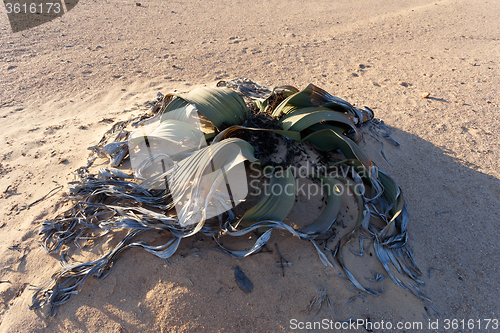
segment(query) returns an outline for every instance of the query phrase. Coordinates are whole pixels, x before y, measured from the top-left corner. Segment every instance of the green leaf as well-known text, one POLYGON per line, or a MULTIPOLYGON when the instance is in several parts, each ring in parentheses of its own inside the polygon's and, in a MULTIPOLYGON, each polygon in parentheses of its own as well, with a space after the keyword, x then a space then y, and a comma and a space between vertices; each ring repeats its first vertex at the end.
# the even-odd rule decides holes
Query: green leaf
POLYGON ((220 128, 224 125, 234 125, 242 123, 245 119, 249 110, 243 99, 239 94, 228 88, 216 88, 202 87, 185 94, 169 94, 176 97, 166 107, 164 112, 170 112, 178 109, 183 108, 189 104, 193 105, 194 107, 218 128, 220 128))
POLYGON ((359 160, 365 167, 369 169, 373 165, 371 160, 366 156, 358 145, 354 142, 348 138, 330 129, 325 129, 313 133, 309 135, 302 139, 302 141, 306 141, 311 143, 319 149, 323 151, 331 151, 339 148, 346 158, 359 160))
POLYGON ((262 112, 266 112, 271 102, 275 100, 279 95, 287 97, 292 95, 300 91, 296 88, 292 86, 281 86, 273 89, 272 93, 265 99, 263 100, 256 100, 254 101, 254 105, 262 112))
POLYGON ((347 115, 343 113, 333 111, 330 109, 322 107, 306 107, 290 113, 281 119, 280 121, 284 130, 296 131, 300 132, 316 124, 323 122, 330 122, 334 125, 343 128, 345 132, 353 131, 355 134, 355 141, 359 141, 361 137, 352 119, 352 115, 347 115))
POLYGON ((344 100, 337 97, 333 96, 324 90, 310 83, 305 89, 286 98, 283 102, 279 104, 273 112, 272 115, 276 117, 280 116, 283 113, 288 114, 302 108, 311 107, 326 107, 332 110, 337 111, 344 112, 356 115, 355 109, 351 104, 344 100))
POLYGON ((291 210, 295 201, 295 190, 296 192, 295 181, 292 172, 288 169, 286 172, 279 174, 274 173, 271 177, 269 184, 262 199, 253 207, 247 211, 237 223, 237 226, 241 221, 244 226, 252 225, 247 222, 255 222, 263 220, 269 220, 280 221, 284 220, 291 210))
POLYGON ((338 192, 336 185, 333 181, 323 176, 319 175, 310 175, 309 177, 320 179, 323 186, 326 190, 327 196, 327 202, 326 207, 320 216, 315 222, 308 226, 302 228, 297 231, 308 234, 312 234, 316 237, 328 231, 336 220, 340 212, 341 206, 341 196, 338 192))
POLYGON ((268 131, 276 133, 290 138, 294 140, 299 141, 301 140, 301 136, 299 132, 282 130, 268 129, 255 128, 240 126, 231 126, 221 132, 214 138, 213 142, 218 142, 223 140, 227 137, 232 133, 239 130, 262 131, 268 131))
POLYGON ((391 222, 400 216, 403 224, 400 228, 403 232, 405 228, 405 220, 408 220, 405 203, 400 188, 391 177, 381 170, 378 170, 378 176, 382 185, 384 189, 383 195, 387 201, 389 205, 386 214, 389 213, 391 218, 390 221, 391 222))
POLYGON ((357 227, 360 226, 363 220, 364 216, 364 202, 362 194, 356 189, 355 185, 350 182, 346 179, 341 177, 335 177, 337 176, 333 177, 332 178, 342 182, 343 183, 347 186, 348 186, 352 193, 353 193, 357 200, 358 208, 358 218, 355 226, 357 227))
POLYGON ((180 161, 174 174, 172 177, 172 185, 183 184, 187 184, 194 179, 198 179, 212 171, 220 169, 225 166, 227 166, 229 161, 233 160, 236 154, 241 154, 243 158, 252 162, 257 160, 254 156, 254 149, 250 144, 243 140, 235 138, 231 138, 221 142, 215 143, 209 146, 194 152, 191 156, 180 161), (233 149, 235 144, 240 151, 233 149))
POLYGON ((308 129, 314 132, 326 129, 328 129, 332 130, 341 135, 345 135, 345 129, 337 126, 334 126, 330 124, 315 124, 311 126, 308 129))

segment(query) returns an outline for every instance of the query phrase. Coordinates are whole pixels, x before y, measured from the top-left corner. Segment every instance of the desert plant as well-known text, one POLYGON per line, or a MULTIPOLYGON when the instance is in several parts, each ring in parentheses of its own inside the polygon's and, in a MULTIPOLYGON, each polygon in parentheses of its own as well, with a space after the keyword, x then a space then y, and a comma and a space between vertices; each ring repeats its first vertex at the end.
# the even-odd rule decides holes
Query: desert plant
MULTIPOLYGON (((377 296, 380 292, 364 287, 347 269, 342 256, 343 247, 353 238, 360 234, 373 240, 376 256, 390 277, 399 285, 423 299, 427 299, 418 286, 402 282, 393 270, 407 276, 420 285, 419 272, 407 242, 408 212, 400 189, 388 174, 377 167, 356 143, 362 138, 359 128, 373 119, 373 112, 367 108, 359 109, 311 84, 301 91, 290 86, 276 88, 269 94, 258 99, 246 97, 248 101, 230 88, 200 88, 185 94, 170 94, 157 101, 161 106, 155 116, 158 124, 153 132, 145 134, 142 138, 157 144, 190 141, 189 149, 179 150, 177 158, 170 156, 169 164, 161 171, 142 180, 137 179, 125 180, 129 175, 112 168, 100 170, 100 178, 83 171, 81 180, 70 184, 70 193, 75 203, 73 207, 50 221, 45 221, 40 230, 44 247, 49 252, 59 251, 63 244, 73 240, 77 242, 104 234, 118 235, 120 230, 127 230, 127 234, 114 249, 97 259, 86 263, 68 263, 63 255, 61 270, 34 292, 32 310, 50 303, 50 314, 54 315, 58 306, 68 301, 72 295, 76 294, 88 277, 105 278, 119 253, 130 247, 139 247, 165 260, 174 254, 182 239, 200 232, 213 237, 242 236, 255 230, 260 234, 253 247, 245 251, 228 249, 221 246, 221 250, 235 257, 244 257, 256 252, 268 241, 273 229, 286 230, 303 240, 311 241, 318 252, 321 262, 327 266, 334 265, 317 243, 320 236, 330 232, 339 215, 341 207, 341 196, 338 186, 342 183, 354 196, 358 205, 357 221, 352 230, 342 237, 332 254, 354 286, 360 290, 377 296), (295 203, 295 176, 291 171, 293 157, 282 163, 265 163, 256 157, 270 143, 246 138, 255 138, 264 133, 280 139, 288 147, 302 144, 324 156, 321 166, 326 170, 340 166, 346 166, 352 169, 351 175, 329 177, 313 171, 307 176, 326 189, 326 207, 317 220, 308 226, 295 228, 284 221, 295 203), (251 208, 237 216, 234 212, 236 198, 218 190, 225 183, 232 168, 241 163, 254 163, 271 185, 291 189, 285 193, 266 193, 251 208), (151 246, 144 242, 134 240, 143 230, 160 230, 171 235, 172 239, 162 246, 151 246), (186 123, 192 110, 199 112, 212 123, 216 133, 186 123), (273 124, 267 128, 250 126, 257 116, 260 121, 268 121, 273 124), (209 209, 216 209, 216 218, 208 218, 209 209), (177 204, 179 208, 182 200, 182 208, 172 215, 177 204)), ((129 139, 129 146, 138 145, 141 136, 129 139)), ((125 143, 112 143, 111 148, 125 143)))

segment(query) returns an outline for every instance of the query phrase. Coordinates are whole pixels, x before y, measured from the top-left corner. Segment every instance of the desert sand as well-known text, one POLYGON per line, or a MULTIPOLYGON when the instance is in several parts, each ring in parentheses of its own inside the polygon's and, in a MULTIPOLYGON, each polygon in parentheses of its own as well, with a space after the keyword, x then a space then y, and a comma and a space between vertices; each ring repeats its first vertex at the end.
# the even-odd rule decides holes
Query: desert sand
MULTIPOLYGON (((500 194, 499 144, 500 32, 500 7, 496 1, 447 0, 369 1, 257 1, 141 0, 139 7, 135 1, 103 1, 81 0, 77 6, 59 19, 13 35, 5 11, 0 9, 0 116, 2 127, 0 143, 0 332, 210 332, 262 332, 293 331, 289 321, 370 319, 374 322, 424 322, 449 319, 480 320, 500 318, 499 230, 500 194), (290 84, 302 89, 311 82, 355 105, 370 107, 389 127, 401 147, 383 146, 389 164, 380 156, 378 143, 367 144, 370 157, 396 180, 403 192, 410 212, 409 241, 426 285, 422 290, 432 299, 435 310, 430 317, 419 299, 386 278, 383 295, 351 298, 359 293, 349 282, 334 276, 337 271, 323 267, 313 246, 286 233, 274 232, 268 247, 275 251, 237 260, 213 249, 216 245, 204 236, 185 239, 167 267, 166 262, 139 249, 126 250, 118 259, 110 275, 103 280, 89 279, 80 293, 58 309, 56 317, 46 317, 47 309, 29 311, 34 285, 40 285, 59 269, 58 257, 46 254, 38 243, 38 230, 42 222, 62 211, 64 190, 27 209, 22 207, 42 197, 58 183, 65 184, 73 179, 73 170, 87 163, 88 147, 96 143, 111 124, 104 119, 123 120, 139 112, 136 106, 155 99, 157 92, 184 91, 233 77, 247 77, 268 87, 290 84), (240 266, 255 285, 252 293, 244 294, 234 282, 233 267, 240 266), (319 289, 325 289, 332 305, 309 311, 309 305, 319 289), (279 258, 273 244, 277 243, 284 258, 293 263, 284 273, 275 265, 279 258)), ((299 219, 309 216, 307 202, 295 207, 290 216, 299 219)), ((105 245, 87 251, 107 249, 105 245)))

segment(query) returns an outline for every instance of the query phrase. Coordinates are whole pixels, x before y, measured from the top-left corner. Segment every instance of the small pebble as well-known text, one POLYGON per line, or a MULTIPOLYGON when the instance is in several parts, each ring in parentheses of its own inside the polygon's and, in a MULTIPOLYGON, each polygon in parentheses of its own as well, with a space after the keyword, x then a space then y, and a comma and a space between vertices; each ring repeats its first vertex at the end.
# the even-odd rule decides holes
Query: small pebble
POLYGON ((424 98, 428 98, 430 95, 430 93, 426 92, 422 94, 421 97, 424 98))

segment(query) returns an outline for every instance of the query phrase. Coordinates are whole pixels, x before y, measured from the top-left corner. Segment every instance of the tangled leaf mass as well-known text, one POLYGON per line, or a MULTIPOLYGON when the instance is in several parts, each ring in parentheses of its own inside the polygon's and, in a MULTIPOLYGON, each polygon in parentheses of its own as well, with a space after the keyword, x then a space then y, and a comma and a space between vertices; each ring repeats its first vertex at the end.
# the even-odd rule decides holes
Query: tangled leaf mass
MULTIPOLYGON (((361 254, 363 253, 363 240, 371 240, 377 258, 390 278, 398 285, 410 291, 425 302, 430 300, 419 288, 424 283, 418 279, 421 274, 415 263, 407 239, 408 212, 400 189, 392 179, 369 159, 357 144, 363 138, 358 129, 364 125, 380 143, 379 133, 392 144, 397 145, 382 122, 373 118, 373 113, 369 108, 359 109, 311 84, 302 91, 290 86, 278 87, 270 90, 247 79, 220 81, 217 88, 200 88, 186 94, 159 94, 156 100, 150 103, 150 109, 139 117, 115 123, 96 146, 90 147, 91 153, 88 164, 76 170, 77 180, 69 184, 72 207, 51 220, 45 221, 39 231, 42 246, 50 253, 60 253, 64 244, 75 242, 78 247, 90 239, 97 239, 104 236, 122 238, 115 247, 101 257, 85 263, 69 263, 65 253, 61 254, 61 269, 34 291, 32 309, 50 305, 50 315, 55 315, 58 307, 80 291, 87 278, 92 276, 101 279, 108 275, 114 262, 122 251, 134 247, 141 248, 165 260, 174 254, 182 239, 200 232, 215 239, 221 251, 235 257, 245 257, 259 250, 269 239, 274 229, 286 230, 303 240, 310 241, 317 251, 321 262, 328 267, 334 267, 335 260, 352 284, 362 292, 377 296, 383 291, 364 287, 347 268, 343 255, 345 244, 359 238, 361 254), (175 212, 175 194, 180 189, 152 186, 173 173, 171 168, 163 173, 141 181, 115 168, 127 157, 129 133, 126 126, 138 127, 146 122, 192 104, 212 125, 212 131, 202 132, 210 146, 223 153, 228 143, 238 143, 249 161, 256 161, 271 183, 294 186, 295 178, 289 169, 307 156, 306 148, 314 150, 320 158, 318 163, 324 168, 343 166, 351 167, 353 171, 350 176, 330 178, 311 173, 310 178, 330 189, 335 182, 345 184, 355 196, 359 210, 356 225, 337 241, 333 249, 326 246, 332 242, 332 228, 340 213, 340 197, 334 190, 327 191, 326 208, 319 218, 307 227, 295 228, 284 222, 296 199, 294 195, 266 193, 255 206, 238 217, 231 208, 213 218, 206 219, 206 203, 219 200, 212 189, 206 193, 205 201, 191 202, 183 218, 198 219, 186 225, 175 212), (218 240, 223 237, 246 235, 250 232, 257 232, 259 236, 251 249, 237 252, 223 247, 218 240), (153 246, 136 239, 146 230, 159 230, 172 237, 165 245, 153 246), (97 175, 89 172, 95 159, 104 156, 110 158, 110 167, 100 169, 97 175), (286 147, 286 156, 278 161, 271 158, 282 142, 286 147), (356 189, 356 184, 363 184, 367 190, 362 192, 356 189), (404 283, 400 276, 410 281, 404 283)), ((206 169, 208 164, 190 162, 181 175, 187 176, 206 169)), ((201 148, 185 158, 200 161, 212 162, 201 148)), ((383 276, 377 273, 375 281, 382 282, 383 276)))

